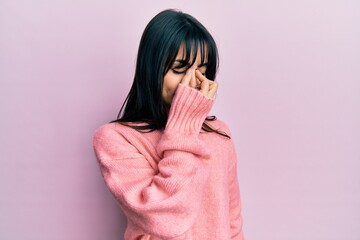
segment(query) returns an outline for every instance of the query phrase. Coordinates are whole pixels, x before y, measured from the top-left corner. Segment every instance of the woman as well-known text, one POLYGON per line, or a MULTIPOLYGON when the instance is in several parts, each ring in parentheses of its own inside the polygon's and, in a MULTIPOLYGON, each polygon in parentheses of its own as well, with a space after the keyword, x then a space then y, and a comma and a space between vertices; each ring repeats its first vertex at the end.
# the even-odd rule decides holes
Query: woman
POLYGON ((214 40, 204 26, 190 15, 174 10, 165 10, 154 17, 149 23, 143 33, 138 52, 134 81, 127 98, 120 111, 117 119, 98 128, 94 134, 93 145, 105 183, 114 196, 128 219, 128 223, 125 233, 125 239, 192 239, 196 240, 207 239, 243 239, 240 193, 237 177, 237 161, 233 143, 227 125, 213 117, 207 117, 213 103, 218 84, 214 81, 218 65, 217 49, 214 40))

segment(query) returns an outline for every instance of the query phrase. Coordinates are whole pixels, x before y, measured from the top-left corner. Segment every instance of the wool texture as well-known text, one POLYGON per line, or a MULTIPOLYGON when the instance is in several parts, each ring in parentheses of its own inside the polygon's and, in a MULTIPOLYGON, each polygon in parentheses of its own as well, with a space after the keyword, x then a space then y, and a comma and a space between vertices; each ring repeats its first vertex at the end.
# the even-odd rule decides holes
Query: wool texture
POLYGON ((107 186, 127 218, 127 227, 125 233, 125 240, 141 239, 145 240, 226 240, 231 239, 244 240, 242 211, 239 185, 237 175, 237 158, 234 146, 233 140, 212 132, 206 132, 202 130, 202 125, 205 121, 214 128, 230 134, 229 129, 225 123, 217 119, 213 121, 206 121, 214 101, 197 90, 184 85, 180 84, 177 89, 172 102, 165 129, 148 132, 141 132, 117 122, 104 124, 96 129, 93 138, 93 147, 102 175, 107 186))

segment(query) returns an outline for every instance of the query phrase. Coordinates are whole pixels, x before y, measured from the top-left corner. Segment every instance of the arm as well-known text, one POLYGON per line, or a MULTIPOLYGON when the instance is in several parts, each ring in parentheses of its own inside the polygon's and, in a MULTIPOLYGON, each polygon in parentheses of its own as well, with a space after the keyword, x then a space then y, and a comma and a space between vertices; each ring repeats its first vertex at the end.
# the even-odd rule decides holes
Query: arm
POLYGON ((237 157, 235 151, 234 146, 232 147, 233 151, 232 156, 234 160, 233 160, 229 170, 229 192, 230 200, 229 198, 230 218, 230 223, 231 239, 242 240, 244 240, 244 236, 242 226, 243 228, 242 209, 241 202, 240 193, 237 174, 237 157))
POLYGON ((209 153, 198 137, 203 122, 211 108, 213 100, 203 95, 198 91, 180 84, 178 88, 171 107, 167 124, 163 134, 157 146, 156 150, 161 159, 156 170, 151 167, 146 159, 117 131, 107 126, 96 131, 93 142, 96 155, 100 165, 101 172, 108 187, 119 203, 130 221, 148 234, 165 239, 180 237, 189 230, 193 224, 200 208, 203 192, 203 187, 208 177, 209 170, 208 163, 209 153))
POLYGON ((235 164, 230 171, 230 180, 229 184, 230 198, 230 219, 231 239, 232 239, 244 240, 243 229, 242 231, 243 221, 241 213, 241 203, 239 187, 237 176, 237 171, 236 164, 235 164))

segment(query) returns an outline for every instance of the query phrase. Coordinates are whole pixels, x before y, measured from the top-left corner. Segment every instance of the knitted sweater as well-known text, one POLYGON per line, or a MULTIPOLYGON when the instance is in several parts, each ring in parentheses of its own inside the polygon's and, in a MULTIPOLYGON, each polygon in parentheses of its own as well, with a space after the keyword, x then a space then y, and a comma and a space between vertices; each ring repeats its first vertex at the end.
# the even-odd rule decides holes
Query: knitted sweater
MULTIPOLYGON (((95 152, 104 181, 126 216, 128 224, 125 233, 125 240, 133 240, 137 239, 148 240, 168 239, 175 240, 225 240, 232 239, 243 240, 241 207, 240 194, 237 175, 237 159, 232 140, 215 133, 211 133, 201 130, 202 125, 211 108, 214 100, 205 96, 197 90, 180 84, 173 99, 165 129, 151 132, 140 132, 129 127, 118 123, 108 123, 101 126, 95 131, 93 142, 95 152)), ((230 134, 229 130, 225 124, 219 120, 208 122, 215 128, 230 134)))

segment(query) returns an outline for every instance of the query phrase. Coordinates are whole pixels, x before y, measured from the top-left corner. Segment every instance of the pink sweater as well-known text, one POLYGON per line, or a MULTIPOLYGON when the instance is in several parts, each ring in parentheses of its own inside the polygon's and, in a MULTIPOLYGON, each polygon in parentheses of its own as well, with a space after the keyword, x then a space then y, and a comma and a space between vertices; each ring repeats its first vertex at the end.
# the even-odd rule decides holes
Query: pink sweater
MULTIPOLYGON (((213 104, 213 100, 205 96, 197 90, 180 84, 174 97, 165 129, 146 133, 139 132, 129 127, 116 123, 108 123, 98 128, 95 132, 93 140, 93 145, 105 183, 119 204, 128 219, 128 223, 125 234, 125 240, 133 240, 137 239, 148 240, 168 239, 175 240, 198 240, 209 239, 213 240, 244 239, 242 228, 241 202, 237 174, 237 159, 232 140, 215 133, 204 132, 201 127, 213 104)), ((218 119, 208 123, 215 128, 230 134, 226 125, 218 119)))

